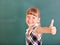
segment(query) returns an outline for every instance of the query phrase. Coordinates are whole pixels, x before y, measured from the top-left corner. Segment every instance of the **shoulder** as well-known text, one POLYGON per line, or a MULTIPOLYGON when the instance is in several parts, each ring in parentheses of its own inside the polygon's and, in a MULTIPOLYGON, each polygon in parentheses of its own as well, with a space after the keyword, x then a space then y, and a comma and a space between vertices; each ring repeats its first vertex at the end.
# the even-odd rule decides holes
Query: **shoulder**
POLYGON ((25 35, 26 34, 27 34, 29 29, 27 27, 25 35))

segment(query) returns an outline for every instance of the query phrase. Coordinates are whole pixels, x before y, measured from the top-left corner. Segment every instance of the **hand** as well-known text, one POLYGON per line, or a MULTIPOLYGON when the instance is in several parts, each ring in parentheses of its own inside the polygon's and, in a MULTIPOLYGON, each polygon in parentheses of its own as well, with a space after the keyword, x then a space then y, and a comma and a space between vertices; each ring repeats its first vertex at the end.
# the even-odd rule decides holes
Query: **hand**
POLYGON ((53 26, 54 22, 54 19, 52 19, 50 26, 51 30, 51 34, 54 35, 56 34, 56 28, 57 27, 53 26))

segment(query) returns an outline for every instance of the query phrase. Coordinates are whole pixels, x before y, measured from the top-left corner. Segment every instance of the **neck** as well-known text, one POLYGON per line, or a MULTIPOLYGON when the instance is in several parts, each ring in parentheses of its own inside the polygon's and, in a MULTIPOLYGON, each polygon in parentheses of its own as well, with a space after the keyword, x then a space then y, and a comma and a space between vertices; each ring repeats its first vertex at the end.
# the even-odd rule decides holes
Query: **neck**
POLYGON ((29 28, 32 28, 34 26, 29 26, 29 28))

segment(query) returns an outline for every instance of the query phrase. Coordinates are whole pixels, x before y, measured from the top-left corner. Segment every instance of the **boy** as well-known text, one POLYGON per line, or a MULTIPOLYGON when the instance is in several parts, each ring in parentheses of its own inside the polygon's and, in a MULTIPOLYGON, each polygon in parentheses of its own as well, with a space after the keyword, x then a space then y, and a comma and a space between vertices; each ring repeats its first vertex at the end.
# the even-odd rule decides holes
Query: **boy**
POLYGON ((26 45, 42 45, 42 34, 45 33, 49 33, 53 35, 57 34, 56 33, 56 28, 57 27, 53 26, 54 21, 53 19, 49 27, 41 27, 40 24, 40 13, 39 9, 35 7, 32 7, 30 8, 26 11, 26 22, 28 26, 28 28, 26 32, 26 45))

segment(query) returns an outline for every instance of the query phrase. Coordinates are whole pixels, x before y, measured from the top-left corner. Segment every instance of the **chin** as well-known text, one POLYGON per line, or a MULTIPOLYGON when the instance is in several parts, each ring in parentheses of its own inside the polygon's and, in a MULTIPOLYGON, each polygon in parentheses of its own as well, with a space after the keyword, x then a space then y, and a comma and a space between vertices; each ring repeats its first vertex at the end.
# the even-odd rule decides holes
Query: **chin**
POLYGON ((28 24, 28 26, 33 26, 33 24, 28 24))

